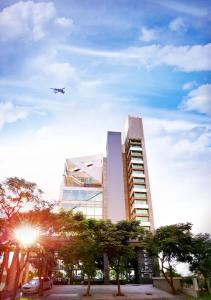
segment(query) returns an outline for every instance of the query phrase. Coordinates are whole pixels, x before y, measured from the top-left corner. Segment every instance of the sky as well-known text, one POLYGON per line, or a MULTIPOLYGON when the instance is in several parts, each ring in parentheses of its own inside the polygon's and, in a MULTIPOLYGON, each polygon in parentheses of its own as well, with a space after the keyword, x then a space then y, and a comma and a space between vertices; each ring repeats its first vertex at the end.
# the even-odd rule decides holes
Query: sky
POLYGON ((211 232, 211 64, 211 2, 203 0, 199 1, 153 0, 80 0, 24 1, 0 0, 0 181, 10 176, 22 177, 37 184, 44 192, 47 199, 58 200, 65 158, 83 155, 105 153, 106 135, 107 131, 123 131, 127 115, 139 116, 143 119, 153 206, 156 227, 163 225, 187 221, 193 223, 194 232, 211 232), (53 94, 52 87, 65 88, 66 94, 53 94))

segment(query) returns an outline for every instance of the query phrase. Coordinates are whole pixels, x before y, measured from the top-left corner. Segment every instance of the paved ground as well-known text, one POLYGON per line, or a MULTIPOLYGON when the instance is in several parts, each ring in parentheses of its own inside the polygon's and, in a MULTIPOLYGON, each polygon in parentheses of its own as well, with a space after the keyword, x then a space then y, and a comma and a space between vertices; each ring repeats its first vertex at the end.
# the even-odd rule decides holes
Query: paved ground
POLYGON ((104 286, 96 285, 91 287, 91 291, 92 297, 84 297, 83 295, 86 289, 86 286, 74 286, 68 285, 66 286, 54 286, 51 290, 45 291, 44 296, 41 298, 35 295, 31 296, 27 296, 25 295, 17 298, 23 300, 32 300, 30 299, 37 300, 77 300, 81 299, 100 300, 109 300, 113 299, 130 300, 146 300, 150 299, 157 300, 184 300, 187 299, 183 296, 174 296, 168 293, 155 288, 151 285, 125 285, 121 287, 122 291, 125 295, 120 297, 114 297, 117 290, 116 286, 112 285, 108 285, 104 286))

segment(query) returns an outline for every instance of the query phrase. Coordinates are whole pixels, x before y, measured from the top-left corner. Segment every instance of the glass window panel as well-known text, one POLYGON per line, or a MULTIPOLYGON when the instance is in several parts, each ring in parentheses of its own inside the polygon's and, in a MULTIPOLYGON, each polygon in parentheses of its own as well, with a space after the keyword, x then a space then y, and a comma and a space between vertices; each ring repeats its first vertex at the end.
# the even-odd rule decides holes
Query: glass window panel
POLYGON ((143 163, 143 159, 141 158, 132 158, 131 161, 133 163, 143 163))
POLYGON ((87 207, 87 215, 94 215, 94 207, 87 207))
POLYGON ((136 209, 135 212, 137 214, 144 215, 148 215, 148 209, 136 209))
POLYGON ((95 215, 98 216, 102 215, 102 208, 97 208, 96 206, 95 211, 95 215))
POLYGON ((66 201, 102 201, 102 192, 98 191, 93 191, 83 190, 77 189, 79 190, 64 190, 63 193, 63 200, 66 201))
POLYGON ((134 195, 135 198, 146 198, 147 194, 145 193, 143 193, 135 192, 134 195))
POLYGON ((135 175, 140 175, 144 174, 144 171, 132 171, 132 173, 135 177, 135 175))
POLYGON ((133 187, 137 189, 144 189, 147 187, 143 184, 138 184, 140 185, 134 184, 133 187))
POLYGON ((134 156, 142 156, 142 152, 140 151, 141 152, 136 151, 135 153, 135 151, 131 151, 131 155, 134 156))
POLYGON ((145 205, 147 204, 147 201, 145 200, 135 200, 134 204, 145 205))
POLYGON ((143 178, 134 178, 133 181, 135 183, 145 183, 145 179, 143 178))
POLYGON ((144 167, 144 165, 142 164, 132 164, 132 168, 135 169, 139 169, 144 167))
POLYGON ((149 217, 146 217, 138 216, 137 215, 136 220, 138 220, 142 222, 148 222, 149 221, 149 217))

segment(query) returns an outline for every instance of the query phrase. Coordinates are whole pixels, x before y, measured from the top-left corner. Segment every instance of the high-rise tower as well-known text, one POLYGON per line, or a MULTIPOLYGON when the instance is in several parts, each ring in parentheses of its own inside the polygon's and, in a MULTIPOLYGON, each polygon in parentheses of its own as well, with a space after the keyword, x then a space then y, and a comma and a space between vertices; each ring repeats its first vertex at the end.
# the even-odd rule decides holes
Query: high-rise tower
POLYGON ((115 222, 125 219, 134 219, 140 221, 140 225, 146 230, 154 230, 154 224, 148 171, 142 119, 138 117, 132 117, 128 116, 127 127, 123 140, 121 132, 107 132, 107 138, 106 157, 104 158, 100 155, 72 158, 66 159, 64 171, 64 178, 61 193, 61 199, 60 203, 63 208, 83 212, 84 216, 108 219, 115 222))
POLYGON ((129 219, 139 220, 141 225, 147 230, 154 230, 154 224, 152 207, 150 187, 149 180, 147 162, 143 128, 142 119, 128 116, 128 121, 124 147, 126 168, 127 172, 128 203, 129 219))
MULTIPOLYGON (((65 209, 71 209, 75 211, 80 211, 87 217, 101 219, 109 219, 113 222, 117 222, 121 220, 129 220, 133 219, 138 220, 145 230, 154 231, 154 226, 152 205, 149 180, 142 119, 138 117, 129 117, 127 123, 127 128, 123 139, 121 132, 108 132, 107 136, 106 157, 99 155, 65 159, 64 178, 61 191, 60 202, 61 207, 65 209)), ((146 277, 152 277, 153 271, 153 264, 146 252, 137 249, 137 266, 136 274, 139 282, 146 277)))

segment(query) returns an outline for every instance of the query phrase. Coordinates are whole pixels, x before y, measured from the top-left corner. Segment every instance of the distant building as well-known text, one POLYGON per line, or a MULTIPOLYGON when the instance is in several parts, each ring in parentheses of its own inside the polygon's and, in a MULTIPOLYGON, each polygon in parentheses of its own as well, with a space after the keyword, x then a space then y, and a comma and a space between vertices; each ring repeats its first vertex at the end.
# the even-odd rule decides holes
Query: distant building
MULTIPOLYGON (((106 157, 98 155, 66 159, 60 201, 61 207, 65 209, 71 209, 75 211, 81 211, 85 216, 98 219, 109 219, 113 222, 117 222, 121 220, 129 220, 134 219, 140 221, 140 225, 146 230, 154 231, 154 223, 148 171, 142 119, 137 117, 129 117, 128 118, 126 131, 123 138, 121 132, 113 132, 109 131, 107 134, 107 142, 106 157)), ((147 256, 147 253, 141 252, 138 257, 139 271, 139 277, 152 277, 152 272, 151 263, 147 256)))

